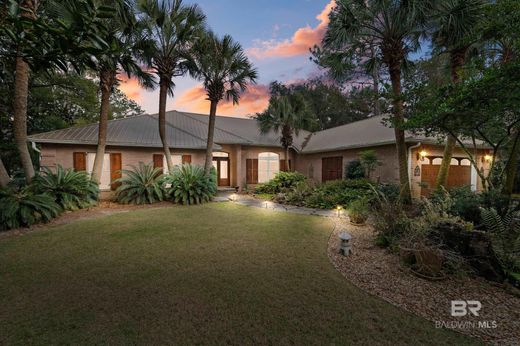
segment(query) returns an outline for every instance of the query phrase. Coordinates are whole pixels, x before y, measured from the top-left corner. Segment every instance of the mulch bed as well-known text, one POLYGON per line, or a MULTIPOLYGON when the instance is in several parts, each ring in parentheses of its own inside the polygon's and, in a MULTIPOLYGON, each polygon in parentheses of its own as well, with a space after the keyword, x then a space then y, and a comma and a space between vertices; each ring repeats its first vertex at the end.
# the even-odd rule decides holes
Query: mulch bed
POLYGON ((87 219, 91 219, 104 216, 127 212, 138 209, 149 209, 162 208, 172 206, 172 202, 162 202, 153 204, 141 205, 124 205, 109 201, 100 201, 96 206, 75 211, 68 211, 64 212, 54 219, 47 223, 39 223, 28 227, 9 230, 0 232, 0 239, 7 237, 23 235, 31 232, 52 226, 55 226, 69 223, 73 221, 87 219))
POLYGON ((431 281, 414 276, 408 269, 401 267, 398 255, 374 245, 374 233, 369 226, 360 227, 349 224, 342 220, 338 222, 329 240, 328 253, 331 262, 342 275, 359 288, 381 298, 394 305, 434 322, 438 328, 441 322, 445 322, 444 326, 478 338, 486 342, 503 345, 520 345, 520 298, 515 294, 508 292, 504 286, 494 284, 478 277, 450 277, 441 281, 431 281), (476 300, 481 302, 482 308, 479 312, 479 316, 451 317, 451 300, 476 300), (353 237, 353 254, 347 257, 337 254, 338 234, 342 228, 346 228, 353 237), (477 324, 485 322, 491 327, 496 320, 496 328, 483 328, 477 324))

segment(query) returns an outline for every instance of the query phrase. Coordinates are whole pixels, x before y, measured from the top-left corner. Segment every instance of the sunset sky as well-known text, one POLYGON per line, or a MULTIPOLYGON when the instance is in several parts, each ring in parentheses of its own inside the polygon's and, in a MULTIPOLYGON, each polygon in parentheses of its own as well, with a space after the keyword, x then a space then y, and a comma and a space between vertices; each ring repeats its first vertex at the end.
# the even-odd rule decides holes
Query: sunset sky
MULTIPOLYGON (((332 6, 332 1, 326 0, 204 0, 185 0, 186 3, 198 3, 206 15, 209 26, 219 35, 230 34, 233 38, 241 43, 259 73, 258 84, 251 86, 248 92, 244 94, 238 107, 228 103, 219 104, 218 114, 222 115, 244 116, 261 111, 266 107, 268 100, 268 84, 272 81, 277 80, 288 83, 296 82, 316 75, 320 73, 316 65, 309 60, 309 47, 320 41, 325 31, 328 20, 328 14, 332 6)), ((209 105, 199 82, 193 80, 188 77, 175 79, 176 86, 175 96, 168 99, 167 110, 180 110, 204 113, 209 112, 209 105)), ((158 113, 158 91, 144 91, 131 79, 121 84, 120 88, 131 98, 139 103, 147 113, 158 113)))

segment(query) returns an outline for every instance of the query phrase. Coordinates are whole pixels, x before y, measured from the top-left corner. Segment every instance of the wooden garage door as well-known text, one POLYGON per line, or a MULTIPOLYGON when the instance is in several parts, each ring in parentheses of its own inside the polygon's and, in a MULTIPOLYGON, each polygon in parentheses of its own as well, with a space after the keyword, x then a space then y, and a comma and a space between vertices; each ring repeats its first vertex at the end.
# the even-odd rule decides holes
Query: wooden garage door
POLYGON ((328 157, 326 158, 322 158, 322 182, 334 180, 338 180, 342 179, 343 175, 343 157, 328 157))
MULTIPOLYGON (((456 187, 469 186, 471 185, 471 166, 466 166, 452 165, 450 167, 448 179, 447 184, 447 189, 456 187)), ((422 185, 421 192, 421 196, 429 196, 435 186, 436 181, 440 167, 440 165, 422 165, 421 184, 422 185)))

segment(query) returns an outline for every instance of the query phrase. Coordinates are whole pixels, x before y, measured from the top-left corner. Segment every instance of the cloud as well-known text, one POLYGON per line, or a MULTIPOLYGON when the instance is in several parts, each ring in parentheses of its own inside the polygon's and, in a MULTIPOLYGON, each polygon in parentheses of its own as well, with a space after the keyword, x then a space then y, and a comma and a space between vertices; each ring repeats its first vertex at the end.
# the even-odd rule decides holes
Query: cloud
MULTIPOLYGON (((221 115, 236 116, 244 116, 262 111, 267 108, 269 100, 269 87, 266 85, 250 85, 245 93, 242 94, 238 105, 233 105, 232 101, 221 101, 218 106, 217 114, 221 115)), ((176 109, 204 114, 209 113, 210 103, 207 99, 206 92, 202 86, 196 86, 182 93, 179 97, 175 98, 173 104, 176 109)))
POLYGON ((138 102, 142 101, 142 97, 141 92, 143 89, 135 78, 131 78, 129 79, 127 75, 119 75, 118 78, 120 82, 118 88, 130 99, 134 101, 138 102))
POLYGON ((316 27, 306 26, 298 29, 294 34, 292 38, 281 41, 273 39, 265 41, 257 41, 256 46, 247 50, 248 54, 253 57, 259 59, 277 57, 289 57, 308 54, 310 48, 320 43, 326 31, 329 20, 328 16, 335 4, 335 0, 331 0, 325 7, 321 13, 316 17, 319 22, 316 27))

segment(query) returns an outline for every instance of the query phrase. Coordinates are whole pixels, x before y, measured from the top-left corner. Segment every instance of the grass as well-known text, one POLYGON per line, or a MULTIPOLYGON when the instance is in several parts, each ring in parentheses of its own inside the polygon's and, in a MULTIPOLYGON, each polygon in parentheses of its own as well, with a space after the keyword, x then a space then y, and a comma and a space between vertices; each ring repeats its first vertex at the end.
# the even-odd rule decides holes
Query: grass
POLYGON ((272 200, 274 196, 274 194, 266 193, 262 193, 260 194, 255 194, 255 197, 260 199, 267 200, 272 200))
POLYGON ((307 344, 469 344, 475 341, 450 331, 438 329, 431 323, 402 311, 353 287, 331 265, 326 254, 326 243, 332 227, 328 219, 244 207, 226 203, 189 207, 176 206, 169 208, 144 210, 76 222, 39 231, 23 236, 4 238, 0 242, 0 344, 307 344))

